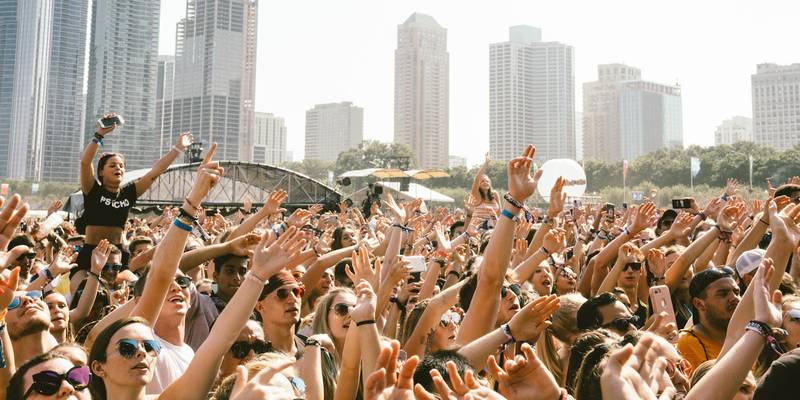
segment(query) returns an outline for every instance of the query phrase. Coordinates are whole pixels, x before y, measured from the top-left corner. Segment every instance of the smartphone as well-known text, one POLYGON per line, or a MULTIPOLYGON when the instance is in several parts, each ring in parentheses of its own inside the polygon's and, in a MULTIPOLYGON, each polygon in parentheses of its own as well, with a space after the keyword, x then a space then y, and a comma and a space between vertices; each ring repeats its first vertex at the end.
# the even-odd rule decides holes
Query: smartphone
POLYGON ((672 208, 675 209, 686 209, 691 208, 691 199, 689 198, 676 198, 671 200, 672 202, 672 208))
POLYGON ((300 229, 302 230, 311 232, 316 236, 318 237, 322 235, 323 231, 316 228, 311 225, 305 225, 300 229))
POLYGON ((410 263, 411 269, 410 271, 412 274, 416 272, 426 272, 427 268, 425 261, 425 257, 420 255, 414 256, 405 256, 404 259, 410 263))
POLYGON ((606 219, 612 221, 615 219, 615 205, 611 203, 607 203, 603 206, 603 210, 606 211, 606 219))
MULTIPOLYGON (((671 322, 677 325, 676 319, 671 299, 669 288, 665 285, 661 285, 657 286, 654 286, 649 289, 650 295, 650 299, 654 309, 654 313, 666 312, 668 317, 662 322, 662 326, 671 322)), ((677 342, 677 337, 673 340, 677 342)), ((681 326, 676 328, 681 329, 681 326)))
MULTIPOLYGON (((411 272, 410 275, 408 282, 409 283, 415 283, 420 281, 421 279, 421 273, 423 272, 411 272)), ((411 293, 415 293, 413 289, 411 293)), ((415 292, 418 293, 418 291, 415 292)))
POLYGON ((111 127, 115 125, 120 126, 124 125, 124 121, 122 117, 119 115, 115 115, 117 116, 109 117, 105 117, 98 119, 98 123, 101 128, 107 128, 111 127))

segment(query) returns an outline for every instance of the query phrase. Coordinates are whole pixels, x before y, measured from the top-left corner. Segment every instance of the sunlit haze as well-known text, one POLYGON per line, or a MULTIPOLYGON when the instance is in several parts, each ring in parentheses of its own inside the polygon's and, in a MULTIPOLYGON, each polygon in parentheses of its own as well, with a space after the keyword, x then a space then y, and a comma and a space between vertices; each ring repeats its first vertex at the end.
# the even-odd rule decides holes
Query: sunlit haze
MULTIPOLYGON (((684 144, 713 145, 713 131, 721 121, 735 115, 751 116, 750 78, 759 62, 786 64, 800 61, 798 50, 800 1, 683 1, 661 2, 621 1, 568 1, 558 2, 516 1, 469 2, 459 1, 376 1, 372 0, 304 1, 260 1, 259 15, 256 109, 285 117, 288 130, 288 149, 297 161, 303 157, 305 111, 318 103, 351 101, 364 109, 364 139, 393 140, 394 53, 398 26, 413 12, 427 13, 448 30, 448 50, 450 54, 450 155, 466 156, 470 165, 480 162, 489 145, 488 120, 489 44, 508 40, 508 26, 524 24, 542 28, 542 40, 563 42, 575 47, 576 110, 582 110, 582 83, 597 79, 597 64, 620 62, 642 69, 642 79, 668 84, 679 83, 682 87, 684 144)), ((174 54, 175 24, 185 13, 185 0, 162 0, 159 54, 174 54)))

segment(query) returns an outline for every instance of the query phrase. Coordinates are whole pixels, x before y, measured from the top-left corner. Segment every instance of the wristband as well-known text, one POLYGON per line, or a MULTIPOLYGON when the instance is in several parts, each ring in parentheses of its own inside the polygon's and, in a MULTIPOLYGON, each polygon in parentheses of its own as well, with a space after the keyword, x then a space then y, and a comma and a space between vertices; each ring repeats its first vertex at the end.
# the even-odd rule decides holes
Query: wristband
POLYGON ((627 226, 623 229, 623 233, 629 236, 631 236, 631 234, 627 226))
POLYGON ((729 197, 728 197, 727 193, 725 193, 721 196, 721 200, 726 201, 728 201, 729 197))
POLYGON ((256 275, 251 271, 252 272, 247 273, 245 277, 245 279, 250 279, 254 280, 258 283, 263 286, 267 286, 267 281, 261 278, 256 275))
POLYGON ((501 215, 508 218, 513 221, 514 219, 514 215, 509 211, 505 209, 504 208, 501 212, 501 215))
POLYGON ((318 341, 314 339, 306 339, 305 342, 305 346, 310 346, 321 347, 321 343, 318 341))
POLYGON ((542 245, 540 250, 544 253, 549 256, 552 253, 543 246, 542 245))
POLYGON ((193 208, 197 211, 200 211, 200 207, 199 207, 194 204, 187 198, 186 196, 185 201, 189 206, 193 208))
POLYGON ((504 199, 513 206, 519 209, 524 209, 525 207, 523 203, 516 199, 508 192, 506 192, 504 196, 504 199))
POLYGON ((708 217, 707 216, 704 212, 700 212, 696 215, 701 217, 701 221, 705 221, 708 217))
POLYGON ((360 321, 356 323, 357 328, 359 326, 371 324, 375 324, 377 322, 374 320, 363 320, 365 321, 360 321))
POLYGON ((177 218, 173 221, 173 225, 174 225, 183 230, 187 232, 192 232, 193 228, 190 226, 182 222, 177 218))
POLYGON ((175 146, 171 149, 174 150, 178 151, 178 153, 181 153, 185 151, 186 150, 182 150, 176 146, 175 146))
POLYGON ((760 222, 768 226, 769 226, 769 223, 762 218, 760 218, 759 221, 760 222))
POLYGON ((767 343, 771 350, 779 356, 784 353, 783 352, 779 344, 777 339, 773 336, 772 328, 767 324, 760 321, 752 320, 745 326, 746 331, 752 331, 757 333, 764 337, 767 343))
POLYGON ((97 282, 101 281, 101 279, 99 275, 90 270, 87 270, 87 273, 91 276, 97 279, 99 281, 97 282))
POLYGON ((459 281, 461 277, 461 275, 456 271, 452 270, 447 273, 447 276, 454 275, 459 281))
POLYGON ((195 213, 195 215, 191 214, 182 207, 180 207, 179 210, 179 215, 180 217, 184 217, 192 221, 193 222, 197 222, 198 220, 195 213))
POLYGON ((97 145, 103 146, 103 142, 102 139, 92 138, 91 141, 95 144, 99 144, 97 145))
POLYGON ((408 227, 400 224, 392 224, 392 227, 396 227, 407 233, 413 232, 415 230, 413 229, 408 227))

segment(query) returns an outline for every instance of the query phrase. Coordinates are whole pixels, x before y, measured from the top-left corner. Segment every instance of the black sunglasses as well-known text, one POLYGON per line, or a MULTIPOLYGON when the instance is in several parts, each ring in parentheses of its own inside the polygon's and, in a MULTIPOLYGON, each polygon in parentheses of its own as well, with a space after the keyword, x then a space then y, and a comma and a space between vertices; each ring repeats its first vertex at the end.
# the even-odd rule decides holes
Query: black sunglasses
POLYGON ((257 355, 259 355, 270 351, 270 344, 265 341, 260 339, 256 339, 255 341, 251 343, 246 341, 238 341, 234 342, 230 349, 231 352, 235 358, 239 359, 243 359, 247 357, 251 350, 257 355))
POLYGON ((636 325, 639 321, 639 317, 635 315, 625 318, 618 318, 602 326, 604 328, 611 328, 615 329, 619 331, 627 331, 631 325, 637 326, 636 325))
POLYGON ((507 294, 508 290, 511 290, 514 294, 518 296, 521 294, 521 290, 519 285, 517 284, 512 284, 507 286, 505 285, 501 286, 501 298, 505 298, 507 294))
POLYGON ((350 310, 350 309, 355 307, 355 305, 348 304, 344 303, 339 303, 334 305, 333 309, 336 315, 343 317, 349 314, 350 310))
POLYGON ((121 339, 118 343, 118 352, 123 357, 129 359, 135 356, 140 347, 141 342, 146 352, 156 357, 161 351, 161 344, 156 340, 151 339, 149 340, 145 339, 140 341, 135 339, 121 339))
POLYGON ((276 290, 276 294, 279 300, 286 300, 292 293, 296 298, 300 298, 304 295, 305 290, 303 286, 297 286, 289 288, 281 288, 276 290))
POLYGON ((182 289, 186 289, 187 288, 191 285, 192 281, 191 277, 185 276, 176 276, 174 280, 177 285, 182 289))
POLYGON ((623 272, 628 270, 630 269, 634 271, 640 271, 642 266, 642 262, 635 262, 631 263, 627 263, 623 268, 623 272))
POLYGON ((108 263, 103 266, 103 270, 113 270, 114 272, 118 272, 122 270, 123 269, 123 265, 118 263, 113 263, 115 264, 109 263, 108 263))
POLYGON ((77 392, 87 388, 92 376, 89 366, 75 366, 63 374, 50 370, 38 372, 32 376, 33 382, 22 398, 28 398, 31 393, 35 391, 37 393, 44 396, 51 396, 56 394, 59 390, 63 381, 66 380, 77 392))

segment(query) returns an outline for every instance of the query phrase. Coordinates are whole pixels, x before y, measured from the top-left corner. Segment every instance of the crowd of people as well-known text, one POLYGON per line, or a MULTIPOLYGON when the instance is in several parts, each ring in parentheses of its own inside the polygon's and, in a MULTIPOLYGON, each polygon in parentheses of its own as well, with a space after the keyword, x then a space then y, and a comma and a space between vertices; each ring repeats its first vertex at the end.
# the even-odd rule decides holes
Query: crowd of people
MULTIPOLYGON (((800 272, 800 186, 795 179, 746 204, 732 179, 719 198, 690 200, 684 209, 662 209, 649 200, 626 208, 567 200, 562 178, 557 179, 545 208, 526 207, 543 170, 532 171, 533 145, 507 163, 508 191, 501 196, 481 169, 462 209, 433 208, 419 199, 397 201, 387 193, 369 198, 360 206, 326 210, 320 205, 285 211, 286 192, 276 189, 258 208, 249 203, 229 219, 203 209, 204 198, 226 172, 213 159, 216 147, 211 145, 182 204, 154 217, 133 216, 129 211, 152 183, 193 141, 188 133, 141 178, 125 184, 125 156, 105 152, 94 165, 98 150, 115 127, 100 128, 80 158, 80 182, 85 207, 79 218, 47 230, 41 218, 32 218, 19 194, 0 201, 0 390, 6 399, 305 399, 309 400, 392 399, 771 399, 796 398, 791 383, 800 372, 800 298, 795 294, 800 272)), ((57 212, 59 201, 48 212, 57 212)))

